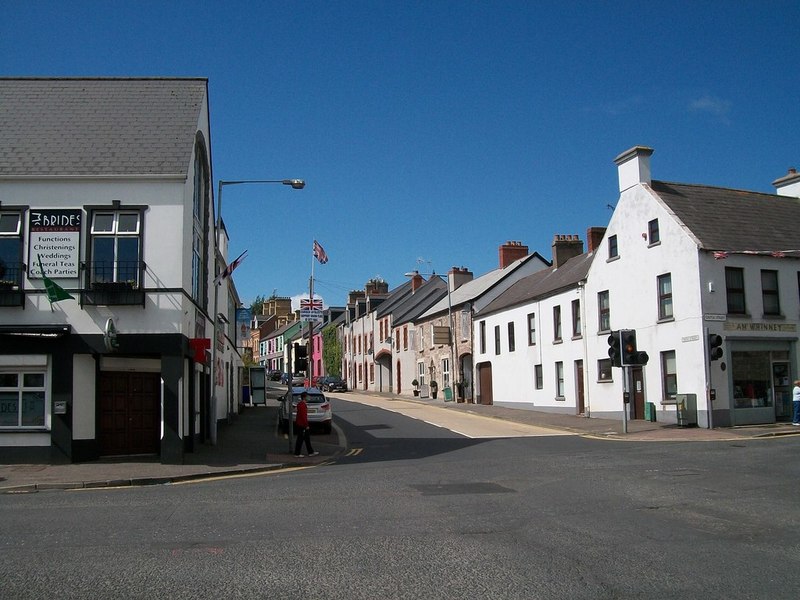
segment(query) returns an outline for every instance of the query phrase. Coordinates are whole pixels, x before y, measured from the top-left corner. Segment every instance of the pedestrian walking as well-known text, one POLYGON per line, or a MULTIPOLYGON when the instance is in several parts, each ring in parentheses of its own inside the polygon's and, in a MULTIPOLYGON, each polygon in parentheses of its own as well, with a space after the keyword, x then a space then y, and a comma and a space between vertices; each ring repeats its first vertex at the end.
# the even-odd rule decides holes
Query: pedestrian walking
POLYGON ((316 456, 320 452, 315 452, 312 447, 310 437, 310 428, 308 418, 308 409, 306 400, 307 396, 305 391, 300 394, 300 400, 297 405, 295 421, 295 431, 296 435, 295 454, 296 457, 305 457, 301 452, 303 442, 305 444, 308 456, 316 456))
POLYGON ((795 380, 792 394, 793 398, 793 417, 792 421, 794 426, 800 426, 800 380, 795 380))

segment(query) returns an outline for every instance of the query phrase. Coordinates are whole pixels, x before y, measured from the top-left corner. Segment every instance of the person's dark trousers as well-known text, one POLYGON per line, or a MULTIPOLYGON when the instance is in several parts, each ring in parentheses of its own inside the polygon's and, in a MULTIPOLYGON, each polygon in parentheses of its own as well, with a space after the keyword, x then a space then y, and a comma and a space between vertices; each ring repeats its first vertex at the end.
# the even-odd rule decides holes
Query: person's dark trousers
POLYGON ((302 428, 296 427, 296 434, 295 455, 299 455, 301 452, 303 442, 305 442, 306 450, 309 455, 313 453, 313 449, 311 444, 310 435, 310 428, 302 428))
POLYGON ((800 402, 793 402, 793 423, 798 424, 796 423, 800 423, 800 402))

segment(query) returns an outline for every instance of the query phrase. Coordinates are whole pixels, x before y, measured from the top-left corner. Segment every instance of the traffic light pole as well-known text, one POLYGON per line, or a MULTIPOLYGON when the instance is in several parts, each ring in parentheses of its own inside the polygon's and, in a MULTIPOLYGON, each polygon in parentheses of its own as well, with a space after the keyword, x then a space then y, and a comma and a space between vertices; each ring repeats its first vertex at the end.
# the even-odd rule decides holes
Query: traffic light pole
POLYGON ((711 396, 711 380, 710 382, 711 373, 710 362, 711 364, 710 349, 710 345, 709 341, 710 337, 710 330, 707 326, 705 329, 704 344, 704 357, 706 389, 706 400, 708 419, 708 429, 713 429, 713 404, 711 396))
POLYGON ((623 434, 628 434, 628 408, 630 397, 630 367, 626 365, 622 365, 623 381, 623 434))
POLYGON ((287 358, 288 362, 288 379, 287 404, 286 409, 288 414, 287 418, 288 422, 287 428, 289 444, 289 452, 294 454, 294 425, 292 415, 293 391, 293 359, 294 361, 292 343, 288 343, 288 350, 287 358))

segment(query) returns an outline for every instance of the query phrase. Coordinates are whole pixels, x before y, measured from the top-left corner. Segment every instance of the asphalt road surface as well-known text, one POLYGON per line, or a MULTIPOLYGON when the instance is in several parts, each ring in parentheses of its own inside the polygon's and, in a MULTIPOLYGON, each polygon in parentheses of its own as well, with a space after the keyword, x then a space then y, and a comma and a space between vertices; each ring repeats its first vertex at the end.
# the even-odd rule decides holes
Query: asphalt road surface
POLYGON ((48 492, 0 496, 2 514, 0 598, 426 598, 528 598, 797 598, 800 581, 800 437, 720 443, 637 443, 594 440, 545 432, 497 432, 497 437, 469 437, 472 425, 460 422, 453 432, 437 415, 408 415, 337 398, 334 402, 335 425, 348 450, 333 464, 256 476, 156 487, 48 492))

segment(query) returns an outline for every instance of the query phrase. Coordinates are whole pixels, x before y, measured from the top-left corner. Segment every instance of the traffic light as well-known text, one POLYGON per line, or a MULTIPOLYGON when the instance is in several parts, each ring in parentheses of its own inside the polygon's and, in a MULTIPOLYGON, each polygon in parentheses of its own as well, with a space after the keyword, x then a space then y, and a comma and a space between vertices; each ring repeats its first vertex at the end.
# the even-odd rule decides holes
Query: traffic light
POLYGON ((708 351, 709 363, 720 359, 723 355, 723 350, 721 347, 723 341, 721 336, 717 334, 708 334, 708 351))
POLYGON ((294 372, 304 372, 308 370, 307 350, 307 346, 304 344, 294 343, 294 372))
POLYGON ((616 330, 611 332, 607 340, 609 345, 608 354, 611 360, 612 367, 622 367, 621 359, 620 336, 620 332, 616 330))
POLYGON ((622 366, 632 366, 645 365, 649 362, 649 357, 646 352, 637 350, 636 330, 620 330, 620 343, 622 351, 622 366))

